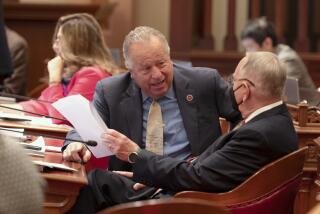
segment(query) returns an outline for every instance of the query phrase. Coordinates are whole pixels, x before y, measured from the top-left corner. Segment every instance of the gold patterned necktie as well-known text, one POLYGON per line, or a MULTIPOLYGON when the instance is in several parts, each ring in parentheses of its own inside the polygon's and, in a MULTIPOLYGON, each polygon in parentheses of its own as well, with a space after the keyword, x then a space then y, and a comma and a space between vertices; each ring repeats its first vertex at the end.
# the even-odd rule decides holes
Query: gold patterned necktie
POLYGON ((154 101, 153 101, 150 106, 147 123, 146 144, 146 150, 153 152, 159 155, 163 155, 163 122, 162 117, 161 108, 158 102, 154 101))

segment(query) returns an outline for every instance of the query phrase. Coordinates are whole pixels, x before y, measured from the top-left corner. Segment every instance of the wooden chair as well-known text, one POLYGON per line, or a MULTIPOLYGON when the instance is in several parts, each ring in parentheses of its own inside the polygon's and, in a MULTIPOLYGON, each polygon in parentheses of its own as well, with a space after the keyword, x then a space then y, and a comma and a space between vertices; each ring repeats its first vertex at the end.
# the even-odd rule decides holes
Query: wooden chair
POLYGON ((304 147, 281 158, 267 165, 261 169, 236 188, 228 192, 222 193, 211 193, 192 191, 184 191, 176 194, 175 197, 180 198, 196 198, 210 201, 214 204, 225 208, 235 214, 246 213, 246 214, 261 213, 279 213, 284 214, 289 213, 293 213, 294 202, 296 194, 298 190, 303 170, 303 166, 307 148, 304 147))
POLYGON ((227 214, 228 212, 222 208, 212 205, 212 203, 203 200, 195 199, 176 199, 173 198, 169 199, 158 199, 142 201, 133 202, 124 204, 117 205, 99 212, 99 214, 174 214, 178 213, 189 214, 193 214, 197 213, 202 214, 227 214))

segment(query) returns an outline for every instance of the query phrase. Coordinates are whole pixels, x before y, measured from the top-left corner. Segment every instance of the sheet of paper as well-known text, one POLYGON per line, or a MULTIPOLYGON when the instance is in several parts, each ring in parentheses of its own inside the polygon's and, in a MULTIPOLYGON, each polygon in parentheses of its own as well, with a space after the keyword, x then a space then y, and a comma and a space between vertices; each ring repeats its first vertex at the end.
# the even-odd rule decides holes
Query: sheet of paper
POLYGON ((10 128, 2 128, 5 130, 0 130, 0 135, 3 135, 12 137, 18 139, 19 141, 23 141, 27 138, 23 135, 24 129, 10 128))
POLYGON ((36 139, 36 140, 29 144, 32 145, 41 147, 41 152, 44 153, 45 151, 45 142, 42 136, 41 136, 36 139))
POLYGON ((45 151, 52 152, 62 153, 61 152, 61 147, 53 146, 45 146, 45 151))
POLYGON ((87 99, 80 95, 73 95, 60 99, 56 102, 52 104, 73 126, 79 134, 83 141, 94 140, 99 144, 95 147, 89 146, 89 148, 95 157, 99 158, 107 156, 112 154, 105 145, 102 141, 100 136, 108 129, 105 124, 94 109, 94 108, 87 99))
POLYGON ((16 103, 16 99, 14 98, 8 97, 0 96, 0 104, 12 104, 16 103))
POLYGON ((28 144, 35 146, 41 147, 41 150, 38 151, 34 151, 30 150, 29 153, 33 154, 31 155, 38 154, 44 154, 44 152, 56 152, 61 153, 61 147, 51 146, 47 146, 45 145, 45 141, 43 137, 41 136, 37 138, 37 139, 30 143, 28 144))
POLYGON ((74 172, 78 171, 78 170, 67 166, 62 164, 54 163, 47 162, 39 160, 33 160, 33 164, 34 163, 41 166, 50 168, 54 168, 62 170, 71 171, 76 171, 74 172))
POLYGON ((27 123, 35 125, 42 125, 58 127, 60 125, 53 124, 51 119, 50 118, 40 117, 31 116, 19 114, 15 114, 9 113, 1 112, 0 119, 3 118, 7 118, 7 120, 14 121, 16 120, 14 119, 18 119, 15 121, 20 122, 24 122, 18 120, 26 120, 25 123, 27 123))

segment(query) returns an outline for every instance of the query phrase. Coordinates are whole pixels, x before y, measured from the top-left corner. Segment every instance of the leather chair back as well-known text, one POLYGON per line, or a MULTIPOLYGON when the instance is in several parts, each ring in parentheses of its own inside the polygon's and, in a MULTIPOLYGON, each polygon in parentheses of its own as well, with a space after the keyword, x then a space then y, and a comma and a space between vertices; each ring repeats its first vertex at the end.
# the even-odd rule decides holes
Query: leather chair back
POLYGON ((211 201, 215 205, 221 206, 235 214, 240 214, 244 213, 249 214, 257 213, 261 214, 268 213, 278 213, 280 214, 293 213, 294 203, 295 197, 298 191, 303 169, 304 161, 306 154, 307 147, 304 147, 281 158, 267 165, 261 169, 236 188, 228 192, 222 193, 209 193, 193 191, 184 191, 176 194, 175 197, 180 198, 197 198, 211 201))

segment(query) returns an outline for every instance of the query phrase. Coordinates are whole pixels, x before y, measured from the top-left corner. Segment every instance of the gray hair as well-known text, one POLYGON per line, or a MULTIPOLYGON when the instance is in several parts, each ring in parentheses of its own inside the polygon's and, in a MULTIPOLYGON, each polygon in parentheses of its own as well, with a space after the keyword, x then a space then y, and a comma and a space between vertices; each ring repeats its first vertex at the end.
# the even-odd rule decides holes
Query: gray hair
POLYGON ((260 94, 267 98, 273 97, 277 97, 277 98, 281 97, 286 78, 286 66, 280 61, 276 55, 270 52, 251 52, 246 55, 247 60, 245 64, 242 68, 242 75, 254 82, 260 94))
POLYGON ((123 55, 125 60, 125 64, 127 68, 131 68, 132 64, 129 54, 129 48, 133 43, 150 41, 152 37, 155 37, 159 39, 159 40, 163 45, 165 51, 169 54, 170 54, 170 48, 166 39, 164 35, 159 31, 153 28, 146 26, 140 26, 138 27, 137 27, 133 30, 129 32, 129 34, 125 37, 123 45, 123 55))

